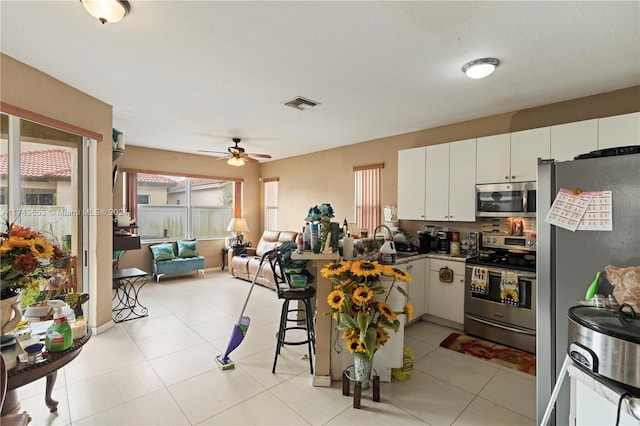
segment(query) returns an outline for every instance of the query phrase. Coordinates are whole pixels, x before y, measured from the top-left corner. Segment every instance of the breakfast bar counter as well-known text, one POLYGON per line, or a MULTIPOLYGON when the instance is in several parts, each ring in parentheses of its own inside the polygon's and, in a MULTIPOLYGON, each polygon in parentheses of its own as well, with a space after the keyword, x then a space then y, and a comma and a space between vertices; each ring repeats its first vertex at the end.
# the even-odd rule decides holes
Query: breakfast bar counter
POLYGON ((294 260, 308 260, 311 266, 307 269, 315 276, 316 294, 316 316, 315 337, 316 341, 315 358, 315 370, 313 381, 313 386, 323 386, 327 387, 331 386, 331 324, 332 320, 330 316, 323 314, 330 309, 326 301, 331 290, 332 285, 328 279, 321 276, 320 271, 325 265, 336 261, 340 258, 339 253, 331 253, 329 254, 306 252, 304 253, 293 253, 291 257, 294 260))

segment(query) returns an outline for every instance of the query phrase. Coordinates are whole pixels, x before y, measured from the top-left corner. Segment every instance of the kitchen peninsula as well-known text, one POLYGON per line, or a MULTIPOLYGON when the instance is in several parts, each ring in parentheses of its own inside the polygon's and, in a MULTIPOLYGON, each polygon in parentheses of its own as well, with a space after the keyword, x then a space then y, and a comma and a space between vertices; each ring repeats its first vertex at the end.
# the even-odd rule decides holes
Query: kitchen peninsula
MULTIPOLYGON (((429 305, 442 304, 449 315, 438 319, 447 324, 462 329, 462 322, 463 304, 464 257, 460 257, 434 253, 399 257, 395 266, 410 273, 413 278, 412 283, 406 285, 406 289, 414 306, 414 320, 419 320, 423 314, 430 312, 429 305), (435 277, 431 292, 429 275, 437 276, 438 272, 429 271, 429 265, 432 258, 439 267, 443 261, 454 270, 454 283, 446 285, 449 292, 441 294, 441 286, 435 277)), ((316 347, 313 386, 331 386, 331 380, 339 380, 350 355, 345 351, 338 353, 332 346, 333 323, 331 317, 323 314, 328 311, 327 299, 332 287, 331 282, 320 275, 320 271, 325 265, 340 259, 338 252, 329 254, 305 252, 292 254, 292 259, 309 261, 309 271, 315 276, 316 296, 316 347)), ((388 344, 379 350, 374 359, 374 365, 383 381, 390 381, 390 367, 401 367, 404 342, 403 329, 391 335, 392 344, 388 344)), ((406 319, 402 318, 403 326, 406 319)))
POLYGON ((326 301, 331 289, 331 283, 328 279, 321 276, 320 271, 326 264, 333 262, 339 259, 339 253, 332 253, 328 254, 307 252, 303 253, 294 253, 290 256, 295 260, 308 260, 311 266, 309 270, 315 276, 316 294, 316 314, 315 337, 316 344, 315 353, 315 365, 313 383, 314 386, 320 386, 331 387, 331 371, 330 367, 331 361, 331 317, 323 314, 328 308, 326 301))

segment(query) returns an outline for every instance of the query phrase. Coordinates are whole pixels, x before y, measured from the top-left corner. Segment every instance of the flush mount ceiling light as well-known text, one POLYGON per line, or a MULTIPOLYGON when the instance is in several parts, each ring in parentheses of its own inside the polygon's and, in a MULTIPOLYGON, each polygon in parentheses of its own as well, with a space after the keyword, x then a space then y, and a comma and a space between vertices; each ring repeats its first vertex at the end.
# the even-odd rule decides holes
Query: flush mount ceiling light
POLYGON ((245 163, 244 159, 240 157, 232 156, 227 160, 227 164, 234 166, 243 166, 245 163))
POLYGON ((87 11, 89 13, 101 22, 102 24, 119 22, 122 18, 130 12, 131 7, 129 1, 125 0, 79 0, 87 11))
POLYGON ((462 71, 469 77, 474 79, 478 79, 486 77, 491 74, 500 63, 499 59, 493 58, 482 58, 484 59, 479 59, 469 62, 462 67, 462 71))

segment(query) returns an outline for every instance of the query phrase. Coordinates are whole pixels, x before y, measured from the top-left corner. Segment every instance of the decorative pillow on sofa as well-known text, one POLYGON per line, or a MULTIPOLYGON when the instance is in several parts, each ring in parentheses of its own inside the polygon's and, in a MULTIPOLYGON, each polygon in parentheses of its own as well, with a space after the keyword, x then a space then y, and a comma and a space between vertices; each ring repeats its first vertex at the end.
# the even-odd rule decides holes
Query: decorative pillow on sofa
POLYGON ((173 246, 170 242, 165 244, 158 244, 150 246, 151 252, 152 250, 153 257, 155 261, 170 260, 175 258, 173 246))
POLYGON ((178 249, 178 258, 190 258, 198 256, 197 247, 197 243, 196 239, 191 241, 177 241, 178 249))

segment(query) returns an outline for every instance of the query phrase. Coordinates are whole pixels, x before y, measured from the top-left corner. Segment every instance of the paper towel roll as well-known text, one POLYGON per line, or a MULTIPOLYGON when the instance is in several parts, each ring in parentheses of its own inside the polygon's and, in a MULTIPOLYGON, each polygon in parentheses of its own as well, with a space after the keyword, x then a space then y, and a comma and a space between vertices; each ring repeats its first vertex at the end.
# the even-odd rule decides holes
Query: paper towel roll
POLYGON ((121 227, 125 227, 130 225, 130 217, 128 213, 126 214, 120 214, 117 218, 117 226, 121 227))
POLYGON ((350 237, 344 237, 343 240, 343 258, 346 260, 352 260, 354 257, 354 239, 350 237))

